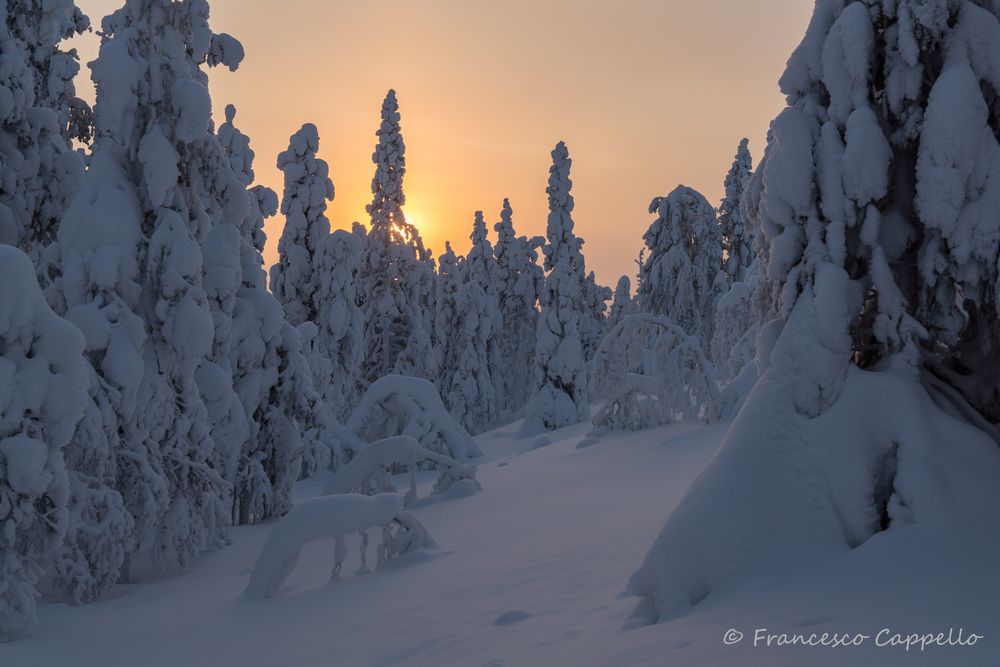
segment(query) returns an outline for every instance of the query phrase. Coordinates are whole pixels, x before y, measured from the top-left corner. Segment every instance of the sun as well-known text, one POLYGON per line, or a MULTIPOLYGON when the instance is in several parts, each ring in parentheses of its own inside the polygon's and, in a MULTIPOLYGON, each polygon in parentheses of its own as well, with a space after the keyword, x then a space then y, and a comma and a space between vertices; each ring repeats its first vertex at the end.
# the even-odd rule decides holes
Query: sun
POLYGON ((405 219, 409 224, 417 228, 417 229, 422 235, 425 231, 424 226, 424 216, 418 212, 409 209, 404 207, 402 211, 405 219))

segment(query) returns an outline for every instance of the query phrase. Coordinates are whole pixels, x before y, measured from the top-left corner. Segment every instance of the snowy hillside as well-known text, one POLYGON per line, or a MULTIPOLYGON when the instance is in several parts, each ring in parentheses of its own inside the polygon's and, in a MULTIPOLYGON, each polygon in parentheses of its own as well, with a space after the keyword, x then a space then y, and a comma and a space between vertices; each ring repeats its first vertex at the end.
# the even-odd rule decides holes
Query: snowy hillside
MULTIPOLYGON (((552 444, 514 437, 516 424, 476 438, 488 455, 478 471, 484 490, 470 497, 431 499, 412 510, 439 544, 435 550, 418 552, 372 574, 356 577, 358 538, 351 540, 341 580, 329 582, 335 547, 331 539, 311 544, 276 599, 241 599, 258 551, 275 523, 235 529, 231 547, 201 558, 188 573, 172 579, 146 569, 132 585, 116 587, 110 600, 78 609, 51 603, 40 605, 40 627, 33 639, 0 646, 2 664, 105 666, 223 665, 307 667, 318 665, 690 665, 694 666, 955 665, 988 667, 1000 661, 1000 583, 991 574, 1000 555, 1000 537, 982 524, 912 526, 816 564, 794 565, 705 602, 698 610, 669 624, 636 627, 627 620, 637 601, 625 592, 625 583, 639 565, 653 535, 718 449, 729 424, 700 427, 686 424, 657 428, 638 434, 588 434, 588 427, 571 427, 546 435, 552 444), (904 634, 963 628, 987 637, 972 647, 874 647, 875 634, 885 627, 904 634), (751 647, 756 627, 772 633, 866 633, 874 637, 855 648, 751 647), (731 627, 745 633, 742 643, 727 647, 722 638, 731 627)), ((319 476, 296 487, 299 501, 319 494, 325 480, 319 476)))

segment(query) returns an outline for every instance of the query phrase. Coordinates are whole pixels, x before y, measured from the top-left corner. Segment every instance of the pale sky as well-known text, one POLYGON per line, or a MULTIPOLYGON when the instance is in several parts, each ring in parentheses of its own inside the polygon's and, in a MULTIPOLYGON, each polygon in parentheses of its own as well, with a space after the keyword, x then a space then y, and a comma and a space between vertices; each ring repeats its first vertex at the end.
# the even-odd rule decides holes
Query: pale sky
MULTIPOLYGON (((212 28, 240 38, 248 55, 237 73, 215 70, 210 74, 215 116, 220 123, 226 103, 238 106, 236 125, 251 138, 258 180, 281 193, 281 177, 274 160, 303 122, 312 122, 320 129, 320 156, 329 163, 337 195, 328 213, 332 226, 348 228, 355 219, 367 224, 373 151, 381 101, 389 87, 397 90, 407 151, 406 212, 437 256, 449 239, 458 253, 467 251, 475 210, 483 210, 492 228, 505 195, 511 199, 516 230, 523 235, 544 234, 547 209, 545 190, 552 146, 564 139, 573 159, 576 232, 585 239, 586 265, 611 287, 624 272, 633 277, 642 235, 653 220, 647 211, 650 200, 682 184, 698 189, 715 205, 723 194, 723 181, 741 137, 749 137, 755 163, 762 150, 768 124, 784 105, 776 83, 789 55, 802 36, 812 8, 808 0, 415 0, 391 3, 335 0, 212 0, 212 28)), ((95 25, 122 0, 76 0, 95 25)), ((273 263, 283 218, 269 220, 267 260, 273 263)), ((76 40, 84 63, 96 57, 97 36, 76 40)), ((90 100, 89 71, 84 64, 77 89, 90 100)))

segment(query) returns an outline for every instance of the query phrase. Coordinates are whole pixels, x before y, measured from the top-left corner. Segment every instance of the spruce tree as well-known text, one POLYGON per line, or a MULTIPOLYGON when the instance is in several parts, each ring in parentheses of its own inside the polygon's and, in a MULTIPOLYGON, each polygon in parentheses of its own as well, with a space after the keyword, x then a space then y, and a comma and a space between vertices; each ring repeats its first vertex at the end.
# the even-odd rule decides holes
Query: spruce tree
POLYGON ((643 237, 648 252, 640 269, 637 298, 644 312, 669 317, 688 334, 699 338, 707 351, 713 334, 715 302, 721 290, 722 247, 714 209, 699 192, 680 185, 667 196, 654 198, 648 210, 658 216, 643 237))
POLYGON ((448 360, 456 366, 441 369, 451 375, 445 401, 453 416, 472 434, 482 432, 497 419, 495 387, 490 374, 490 354, 495 345, 500 322, 496 293, 496 278, 497 270, 482 211, 477 211, 471 236, 473 246, 461 266, 456 297, 456 318, 451 321, 452 336, 458 343, 457 358, 448 360))
POLYGON ((718 219, 721 231, 723 249, 726 253, 725 270, 731 282, 744 282, 755 256, 753 251, 752 240, 749 236, 743 218, 742 202, 744 193, 752 173, 752 158, 748 147, 749 139, 743 138, 740 143, 733 163, 725 179, 725 196, 718 211, 718 219))
POLYGON ((584 357, 588 361, 592 359, 605 335, 608 329, 608 301, 612 299, 613 293, 611 289, 597 283, 595 274, 592 270, 587 275, 584 286, 584 310, 580 321, 581 335, 584 357))
POLYGON ((497 298, 501 324, 496 343, 492 348, 490 372, 496 387, 498 413, 502 416, 514 414, 523 407, 538 388, 534 365, 538 319, 538 300, 544 284, 544 270, 537 264, 538 251, 544 244, 545 238, 517 236, 513 224, 513 212, 508 199, 504 199, 499 222, 493 226, 498 235, 494 250, 497 272, 497 298))
POLYGON ((628 275, 624 275, 619 278, 613 294, 613 298, 608 317, 608 325, 609 329, 613 328, 627 315, 632 314, 633 308, 633 303, 631 293, 631 283, 628 275))
POLYGON ((320 288, 319 253, 331 230, 325 214, 328 201, 333 201, 335 193, 326 162, 316 157, 319 146, 319 134, 314 124, 305 124, 290 138, 288 149, 278 156, 277 165, 284 175, 284 191, 280 209, 285 218, 285 224, 278 244, 279 260, 271 269, 270 289, 282 304, 289 322, 294 326, 318 320, 320 307, 318 297, 320 288))
POLYGON ((380 126, 376 134, 378 140, 373 157, 376 169, 372 182, 373 201, 367 208, 371 221, 358 278, 361 290, 361 301, 365 316, 363 380, 370 383, 387 374, 399 374, 434 379, 436 375, 431 338, 434 284, 433 261, 429 251, 425 249, 418 230, 406 220, 402 208, 405 203, 403 180, 405 173, 405 146, 400 129, 400 115, 395 92, 390 89, 382 105, 380 126))
POLYGON ((452 390, 453 381, 459 365, 459 358, 463 349, 464 333, 461 327, 460 295, 464 258, 455 254, 450 243, 446 241, 446 251, 438 259, 438 269, 436 277, 436 307, 434 339, 435 343, 435 358, 439 371, 437 385, 439 393, 446 406, 451 410, 449 403, 452 390))
MULTIPOLYGON (((86 281, 82 286, 64 283, 76 303, 87 303, 95 295, 124 314, 129 328, 131 313, 141 318, 142 328, 112 342, 124 350, 103 348, 103 372, 134 395, 122 412, 128 447, 142 450, 125 474, 160 478, 123 494, 136 520, 138 549, 151 551, 155 562, 185 565, 201 551, 226 542, 229 516, 225 465, 234 458, 229 441, 217 450, 205 402, 195 377, 205 358, 221 358, 213 347, 216 325, 203 282, 204 262, 202 247, 215 224, 236 224, 246 215, 247 201, 227 164, 211 125, 211 101, 202 65, 223 65, 235 70, 244 56, 241 44, 230 36, 212 33, 208 26, 208 4, 202 0, 128 0, 123 7, 103 20, 101 52, 91 66, 96 87, 94 159, 109 182, 93 184, 95 189, 104 188, 124 206, 112 213, 122 236, 115 255, 105 256, 97 248, 97 263, 84 270, 86 281)), ((102 201, 81 201, 81 217, 107 215, 102 201)), ((60 240, 64 253, 74 253, 73 243, 60 240)), ((106 341, 94 340, 98 350, 106 341)))
POLYGON ((361 383, 364 323, 364 313, 358 305, 358 292, 357 277, 364 243, 356 234, 343 230, 337 230, 326 238, 319 256, 318 279, 318 293, 319 311, 317 323, 318 351, 328 365, 328 373, 316 387, 332 417, 342 423, 346 421, 358 397, 361 383))
POLYGON ((536 352, 536 365, 541 388, 529 404, 524 427, 526 432, 537 430, 553 430, 588 419, 590 412, 588 397, 587 374, 580 331, 580 320, 584 313, 584 262, 581 248, 583 241, 574 235, 572 213, 574 205, 571 189, 570 170, 572 162, 565 144, 561 141, 552 152, 553 164, 551 168, 547 190, 549 205, 547 229, 547 243, 544 248, 546 276, 542 293, 536 352))
POLYGON ((233 481, 232 521, 239 525, 278 517, 291 507, 291 487, 301 470, 303 435, 310 436, 317 432, 308 430, 315 421, 316 402, 308 400, 313 388, 301 383, 302 374, 289 371, 305 367, 297 336, 285 318, 281 305, 267 289, 262 255, 266 239, 263 229, 265 219, 277 214, 278 196, 266 186, 254 185, 253 154, 248 138, 234 126, 236 110, 231 105, 226 108, 226 122, 219 127, 218 136, 248 200, 247 212, 239 227, 241 282, 234 305, 230 353, 234 389, 246 414, 247 436, 239 452, 233 481), (290 378, 288 386, 279 386, 280 382, 290 378))

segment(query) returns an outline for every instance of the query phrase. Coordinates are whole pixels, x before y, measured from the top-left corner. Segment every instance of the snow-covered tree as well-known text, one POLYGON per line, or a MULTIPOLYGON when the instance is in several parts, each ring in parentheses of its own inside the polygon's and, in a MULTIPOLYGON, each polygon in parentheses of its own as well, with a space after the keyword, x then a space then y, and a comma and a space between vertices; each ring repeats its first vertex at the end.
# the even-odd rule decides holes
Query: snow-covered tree
POLYGON ((364 315, 358 305, 357 274, 364 242, 355 234, 342 230, 337 230, 327 237, 319 257, 319 318, 316 323, 319 352, 329 366, 328 373, 316 387, 332 417, 341 422, 347 419, 359 393, 363 346, 364 315))
POLYGON ((362 244, 356 235, 346 232, 331 235, 326 215, 327 201, 332 201, 335 193, 326 162, 315 157, 320 144, 316 126, 306 123, 290 140, 289 148, 278 157, 278 166, 284 173, 285 185, 282 207, 286 222, 279 244, 279 262, 271 268, 271 289, 283 305, 290 323, 301 328, 300 337, 313 377, 315 389, 322 397, 325 409, 331 418, 345 420, 358 393, 362 347, 363 314, 358 307, 356 277, 361 259, 362 244))
MULTIPOLYGON (((83 158, 70 148, 72 138, 89 139, 89 108, 75 96, 73 79, 79 69, 75 52, 59 49, 60 41, 88 29, 89 22, 72 1, 13 0, 0 7, 0 50, 3 54, 2 83, 8 96, 0 114, 0 160, 4 164, 0 181, 0 241, 17 245, 29 254, 57 313, 66 314, 65 301, 51 284, 60 278, 60 255, 55 242, 60 222, 84 174, 83 158)), ((52 557, 54 591, 76 602, 91 601, 118 579, 132 522, 122 507, 122 498, 115 488, 115 454, 118 423, 105 388, 93 371, 88 372, 93 381, 84 414, 65 456, 70 491, 65 541, 52 557)))
POLYGON ((51 250, 58 253, 59 274, 49 290, 49 299, 85 336, 87 357, 95 372, 92 385, 94 405, 101 414, 86 417, 73 441, 74 457, 79 456, 91 466, 87 476, 93 479, 103 476, 104 458, 109 455, 116 473, 114 487, 123 499, 127 512, 134 520, 134 529, 125 546, 126 553, 150 550, 169 502, 166 476, 158 443, 141 430, 137 421, 139 388, 144 376, 143 348, 147 334, 140 314, 142 307, 140 254, 143 243, 142 216, 134 186, 110 151, 99 151, 93 156, 88 172, 60 224, 57 239, 51 250), (103 435, 95 426, 103 423, 103 435), (106 443, 109 452, 100 452, 106 443))
POLYGON ((83 416, 64 454, 70 490, 67 530, 62 544, 53 558, 53 589, 62 597, 76 604, 92 602, 106 594, 121 578, 132 544, 133 518, 125 508, 121 493, 116 488, 119 476, 118 456, 123 451, 119 423, 119 416, 115 411, 114 391, 92 366, 88 365, 90 390, 83 416))
MULTIPOLYGON (((954 387, 994 422, 1000 418, 999 372, 987 361, 1000 334, 996 324, 999 240, 996 211, 1000 203, 1000 112, 986 86, 996 87, 998 56, 987 48, 1000 33, 996 7, 971 1, 939 1, 890 7, 871 2, 819 3, 808 31, 780 81, 790 106, 774 120, 757 215, 769 244, 767 275, 782 287, 779 315, 785 319, 823 298, 820 274, 850 279, 841 319, 824 328, 824 340, 838 352, 845 343, 863 368, 905 349, 954 387)), ((810 411, 822 411, 837 395, 830 377, 819 394, 812 393, 810 411)))
POLYGON ((699 192, 680 185, 667 196, 654 198, 648 210, 658 216, 643 237, 648 252, 640 269, 637 297, 642 311, 657 315, 666 315, 686 332, 699 338, 707 350, 712 337, 715 301, 721 291, 722 247, 714 209, 699 192))
POLYGON ((70 148, 70 139, 77 135, 85 136, 90 131, 76 123, 71 133, 71 120, 77 121, 86 107, 75 96, 73 79, 79 69, 75 51, 60 50, 60 42, 88 29, 90 23, 71 0, 11 0, 0 7, 0 40, 4 64, 0 82, 6 92, 5 101, 0 107, 0 159, 4 165, 0 177, 0 242, 19 246, 38 264, 46 247, 54 240, 59 220, 79 184, 84 170, 83 159, 70 148))
POLYGON ((284 173, 284 191, 280 209, 285 218, 285 223, 278 245, 279 261, 271 267, 270 289, 282 304, 289 322, 294 326, 318 320, 320 308, 318 298, 320 287, 319 262, 318 255, 331 231, 325 213, 328 201, 332 201, 335 194, 327 163, 316 157, 319 146, 319 134, 314 124, 305 124, 290 139, 288 149, 278 156, 277 166, 284 173))
POLYGON ((609 311, 608 320, 608 325, 609 329, 613 329, 625 317, 633 313, 633 301, 631 293, 631 283, 628 275, 624 275, 619 278, 614 291, 612 303, 609 311))
POLYGON ((442 391, 443 397, 453 416, 472 434, 481 432, 496 421, 496 400, 494 383, 490 375, 490 357, 501 322, 497 305, 496 286, 497 269, 483 214, 477 210, 471 237, 472 247, 459 270, 459 280, 455 297, 455 318, 450 322, 449 342, 457 345, 456 355, 447 362, 456 364, 442 369, 449 377, 447 392, 442 391))
POLYGON ((301 473, 304 438, 317 438, 316 416, 318 404, 307 365, 302 354, 297 331, 285 319, 280 305, 269 292, 261 288, 247 288, 242 291, 235 318, 241 337, 234 349, 234 364, 238 392, 248 417, 249 437, 240 453, 234 484, 232 518, 234 523, 251 523, 282 515, 291 505, 291 486, 301 473))
POLYGON ((899 2, 819 0, 806 34, 780 81, 788 105, 772 123, 768 148, 746 194, 766 242, 764 276, 777 287, 776 317, 760 329, 757 358, 763 372, 709 469, 670 518, 629 587, 647 600, 653 618, 676 614, 735 581, 745 581, 789 562, 801 563, 856 548, 877 533, 920 521, 947 522, 969 516, 995 491, 995 478, 979 471, 996 468, 996 422, 1000 416, 996 365, 1000 188, 1000 50, 1000 5, 969 0, 904 0, 899 2), (750 476, 754 485, 733 483, 750 476))
MULTIPOLYGON (((252 210, 246 191, 246 174, 234 170, 230 153, 216 135, 202 140, 203 165, 199 172, 203 179, 200 195, 203 208, 212 223, 202 243, 203 269, 202 285, 205 291, 213 323, 213 340, 210 352, 199 366, 195 377, 208 413, 214 447, 212 465, 225 481, 230 491, 235 480, 240 454, 248 437, 247 415, 236 389, 232 360, 234 340, 233 320, 239 292, 242 288, 243 249, 241 230, 252 210)), ((230 105, 226 109, 226 129, 231 130, 236 109, 230 105)))
POLYGON ((51 311, 36 281, 34 269, 28 257, 13 247, 0 246, 0 527, 0 642, 28 635, 35 623, 35 598, 38 573, 59 545, 67 529, 70 488, 62 454, 83 414, 88 397, 88 370, 83 355, 84 344, 80 331, 51 311))
POLYGON ((247 193, 250 201, 247 215, 240 224, 240 272, 243 288, 266 288, 266 273, 263 268, 264 261, 262 255, 266 241, 266 236, 263 230, 265 220, 275 214, 278 209, 278 198, 274 191, 264 185, 252 185, 255 176, 253 168, 254 152, 251 148, 249 137, 241 132, 234 124, 237 109, 232 105, 227 105, 225 112, 227 120, 219 126, 217 133, 218 139, 229 159, 231 167, 241 183, 248 188, 247 193))
POLYGON ((461 326, 460 298, 464 258, 455 254, 450 242, 446 242, 446 251, 438 259, 438 270, 436 276, 436 308, 434 336, 436 361, 439 371, 436 385, 446 405, 452 389, 452 383, 459 364, 459 359, 464 346, 464 333, 461 326))
POLYGON ((534 359, 536 344, 538 313, 538 299, 544 284, 544 270, 537 264, 538 251, 544 244, 544 238, 517 236, 512 221, 513 212, 508 200, 504 199, 499 222, 493 226, 498 235, 494 250, 497 271, 496 286, 497 301, 501 322, 491 354, 490 373, 496 387, 497 409, 501 416, 511 414, 521 409, 537 387, 535 378, 534 359))
POLYGON ((538 324, 536 366, 541 388, 529 405, 524 425, 525 431, 557 429, 587 419, 590 414, 587 373, 580 333, 580 320, 585 311, 584 296, 585 274, 581 239, 574 235, 572 215, 574 201, 570 192, 572 185, 570 178, 571 159, 564 143, 560 142, 552 152, 553 164, 551 168, 547 190, 549 205, 547 228, 547 243, 544 248, 546 276, 541 298, 541 313, 538 324))
POLYGON ((595 274, 592 270, 587 276, 584 285, 584 310, 581 316, 580 323, 581 339, 583 347, 584 358, 588 361, 592 359, 608 329, 608 307, 607 302, 612 299, 613 293, 611 289, 597 283, 595 274))
POLYGON ((104 351, 105 360, 121 366, 119 380, 132 382, 141 375, 131 417, 129 447, 157 448, 170 504, 158 518, 135 517, 152 538, 141 542, 158 563, 175 562, 185 566, 198 552, 225 542, 229 513, 222 461, 231 459, 232 453, 215 449, 208 412, 195 378, 201 364, 213 351, 215 325, 204 287, 202 245, 220 219, 242 220, 247 211, 247 198, 231 195, 240 185, 232 178, 220 178, 222 151, 211 127, 211 102, 202 65, 237 67, 244 56, 241 44, 229 35, 212 33, 208 25, 209 6, 205 0, 127 0, 124 6, 103 20, 100 55, 91 65, 96 89, 94 159, 105 161, 116 191, 125 183, 130 192, 114 194, 131 205, 116 213, 135 248, 125 256, 101 257, 82 270, 90 275, 83 292, 73 287, 76 303, 88 303, 98 290, 109 290, 100 301, 122 297, 131 312, 141 316, 145 335, 138 359, 104 351), (96 274, 100 263, 120 270, 96 274))
POLYGON ((717 300, 711 344, 711 356, 715 363, 718 380, 735 378, 755 356, 755 345, 758 326, 755 300, 759 298, 758 291, 759 281, 758 242, 752 226, 747 224, 748 209, 744 196, 752 177, 752 160, 748 146, 748 140, 744 138, 740 143, 734 162, 725 179, 725 196, 718 211, 723 247, 726 253, 725 270, 729 285, 728 291, 717 300))
POLYGON ((752 159, 748 146, 749 140, 745 138, 740 142, 735 159, 725 179, 725 194, 718 211, 718 220, 721 231, 723 249, 726 253, 725 269, 731 283, 745 282, 747 272, 755 257, 751 238, 748 237, 743 217, 742 199, 752 173, 752 159))
POLYGON ((372 182, 373 201, 367 208, 371 221, 358 278, 365 317, 363 379, 368 384, 389 373, 431 378, 436 376, 431 338, 434 309, 433 303, 434 285, 433 258, 424 247, 417 228, 406 221, 402 208, 405 202, 403 179, 405 172, 405 146, 400 130, 400 116, 395 91, 390 89, 382 105, 380 126, 376 134, 378 140, 373 157, 376 169, 372 182))
POLYGON ((247 215, 240 226, 242 288, 238 291, 234 313, 231 355, 235 390, 247 416, 248 436, 239 454, 233 492, 232 519, 234 523, 251 523, 279 516, 291 508, 291 487, 301 471, 304 449, 315 452, 323 430, 320 425, 322 407, 314 389, 308 363, 303 354, 298 331, 286 321, 281 304, 265 287, 262 252, 266 238, 263 232, 263 221, 277 212, 278 202, 276 194, 264 186, 253 186, 253 155, 248 138, 232 125, 236 110, 229 106, 226 121, 219 129, 219 136, 235 172, 244 186, 249 203, 247 215))
POLYGON ((27 55, 27 63, 34 71, 34 98, 36 107, 54 110, 57 115, 57 125, 67 142, 72 139, 89 140, 92 130, 91 110, 85 102, 76 96, 74 80, 79 72, 78 56, 75 49, 63 50, 61 41, 90 31, 90 21, 75 4, 74 0, 8 0, 7 20, 12 36, 21 41, 27 55))
POLYGON ((741 372, 756 357, 756 338, 758 330, 757 314, 755 310, 758 282, 756 275, 751 272, 747 277, 749 282, 736 282, 730 288, 716 303, 715 322, 711 344, 711 356, 715 364, 717 379, 724 382, 733 378, 741 372))

